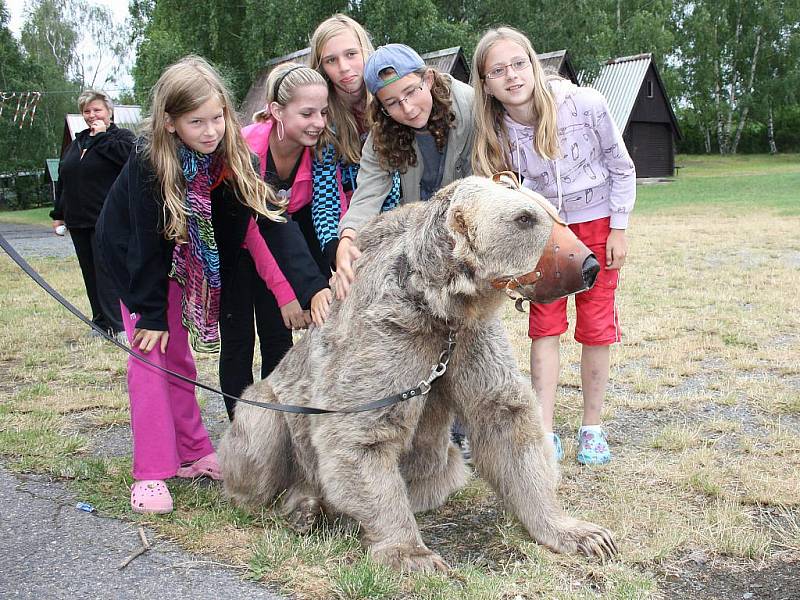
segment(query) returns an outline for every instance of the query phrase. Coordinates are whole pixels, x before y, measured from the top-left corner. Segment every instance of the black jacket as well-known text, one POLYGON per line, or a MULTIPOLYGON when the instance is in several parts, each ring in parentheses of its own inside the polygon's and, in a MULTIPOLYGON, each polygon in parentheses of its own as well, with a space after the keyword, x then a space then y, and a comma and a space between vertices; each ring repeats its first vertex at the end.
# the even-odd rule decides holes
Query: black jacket
POLYGON ((50 215, 53 220, 63 220, 68 228, 94 228, 108 192, 129 157, 134 141, 134 135, 129 129, 119 128, 112 122, 106 132, 90 136, 89 129, 79 132, 73 142, 67 149, 59 165, 59 174, 56 190, 55 206, 50 215))
MULTIPOLYGON (((139 151, 134 151, 110 190, 96 227, 96 235, 101 256, 120 291, 120 297, 130 311, 141 315, 135 327, 154 330, 167 330, 166 312, 168 279, 175 242, 165 239, 161 194, 152 166, 139 151)), ((278 265, 292 287, 301 306, 307 309, 313 296, 328 285, 310 254, 300 229, 295 222, 277 223, 265 218, 258 218, 259 229, 278 265)), ((252 212, 236 198, 234 190, 224 182, 212 191, 212 223, 220 257, 222 295, 236 293, 235 268, 243 250, 242 246, 252 212)))

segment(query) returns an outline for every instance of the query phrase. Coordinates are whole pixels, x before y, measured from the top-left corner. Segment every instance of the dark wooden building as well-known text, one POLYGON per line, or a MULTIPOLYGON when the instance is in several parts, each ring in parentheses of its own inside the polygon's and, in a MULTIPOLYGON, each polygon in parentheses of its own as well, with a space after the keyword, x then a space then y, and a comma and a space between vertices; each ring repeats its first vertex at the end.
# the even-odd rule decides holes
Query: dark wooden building
MULTIPOLYGON (((291 62, 308 65, 311 52, 310 48, 306 48, 268 61, 259 73, 248 91, 245 98, 238 112, 244 124, 251 123, 252 115, 262 109, 266 96, 266 83, 271 71, 280 65, 291 62)), ((421 55, 426 64, 451 75, 455 78, 468 83, 470 76, 470 69, 461 47, 454 47, 427 53, 421 55)))
POLYGON ((560 50, 536 55, 546 74, 551 74, 558 75, 568 80, 577 85, 578 83, 578 76, 573 64, 570 56, 567 50, 560 50))
POLYGON ((470 76, 470 67, 460 46, 457 46, 441 50, 425 53, 420 55, 427 65, 436 69, 441 72, 449 74, 456 79, 469 84, 470 76))
POLYGON ((267 92, 266 85, 269 75, 276 67, 286 63, 292 62, 304 65, 308 65, 310 58, 311 49, 307 47, 298 51, 269 60, 258 74, 251 85, 239 110, 239 115, 244 126, 252 121, 252 116, 257 112, 264 109, 267 92))
POLYGON ((603 93, 607 100, 611 114, 622 134, 628 150, 635 164, 637 177, 642 178, 672 176, 675 171, 675 155, 676 141, 681 139, 681 133, 668 96, 651 54, 642 54, 609 60, 601 69, 591 86, 603 93))

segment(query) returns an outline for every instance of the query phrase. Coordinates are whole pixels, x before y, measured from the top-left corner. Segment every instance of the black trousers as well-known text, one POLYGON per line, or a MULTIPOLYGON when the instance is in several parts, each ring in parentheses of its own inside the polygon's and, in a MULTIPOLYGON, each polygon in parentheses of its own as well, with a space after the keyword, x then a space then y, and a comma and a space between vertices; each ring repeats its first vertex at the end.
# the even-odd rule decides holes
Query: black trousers
POLYGON ((91 309, 93 322, 105 330, 116 333, 124 330, 121 317, 118 293, 100 258, 96 241, 94 228, 76 228, 68 230, 78 259, 91 309))
MULTIPOLYGON (((256 328, 259 336, 261 359, 261 379, 266 378, 274 369, 292 345, 292 332, 285 327, 277 301, 258 274, 250 254, 243 249, 233 278, 235 291, 223 295, 220 311, 220 355, 219 368, 220 386, 223 392, 239 397, 246 387, 253 383, 253 364, 256 328)), ((226 397, 225 403, 229 418, 233 419, 236 402, 226 397)))

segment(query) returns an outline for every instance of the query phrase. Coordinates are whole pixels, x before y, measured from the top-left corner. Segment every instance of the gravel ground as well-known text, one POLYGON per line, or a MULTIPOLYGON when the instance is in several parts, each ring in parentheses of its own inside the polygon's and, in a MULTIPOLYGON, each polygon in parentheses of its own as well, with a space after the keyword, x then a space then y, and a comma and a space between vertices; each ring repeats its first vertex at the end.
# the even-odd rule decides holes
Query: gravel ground
POLYGON ((55 235, 51 228, 43 226, 0 223, 0 232, 17 251, 22 256, 27 259, 36 258, 54 257, 58 258, 75 257, 74 249, 68 234, 64 236, 55 235))

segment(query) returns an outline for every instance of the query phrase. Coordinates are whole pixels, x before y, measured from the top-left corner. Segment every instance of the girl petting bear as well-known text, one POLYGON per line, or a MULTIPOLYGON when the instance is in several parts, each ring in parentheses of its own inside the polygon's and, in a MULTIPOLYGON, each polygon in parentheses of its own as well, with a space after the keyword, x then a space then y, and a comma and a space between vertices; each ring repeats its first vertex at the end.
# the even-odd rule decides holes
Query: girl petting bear
MULTIPOLYGON (((315 259, 307 264, 292 262, 291 269, 309 278, 328 281, 330 271, 322 255, 312 221, 311 211, 312 191, 312 161, 316 145, 330 143, 330 132, 327 128, 328 92, 324 79, 315 70, 296 64, 286 64, 274 69, 268 78, 265 108, 254 115, 254 123, 244 128, 242 134, 249 148, 258 158, 260 176, 286 205, 286 213, 302 232, 303 251, 315 259)), ((292 329, 303 329, 312 321, 321 325, 332 297, 329 289, 324 290, 313 305, 311 315, 305 314, 292 289, 272 260, 268 268, 277 275, 274 284, 261 278, 252 260, 246 256, 239 266, 240 274, 237 293, 228 297, 220 324, 222 344, 220 358, 220 380, 222 391, 237 397, 253 382, 252 372, 256 329, 259 339, 261 358, 261 379, 267 377, 292 345, 292 329)), ((225 399, 231 419, 235 402, 225 399)))
MULTIPOLYGON (((189 343, 198 351, 214 351, 219 347, 218 326, 220 307, 239 285, 237 265, 247 250, 268 280, 276 279, 264 264, 275 258, 302 308, 317 307, 328 291, 326 279, 320 275, 296 225, 282 218, 283 203, 258 175, 236 119, 232 99, 216 71, 201 58, 187 57, 166 69, 152 90, 152 113, 135 148, 108 196, 96 228, 105 261, 120 291, 123 323, 133 351, 155 364, 194 380, 197 374, 189 343)), ((131 508, 138 513, 168 513, 174 508, 165 480, 172 477, 221 476, 214 451, 201 417, 193 386, 130 356, 127 375, 131 412, 134 483, 131 490, 131 508)))
POLYGON ((396 170, 400 173, 401 203, 428 199, 443 186, 471 174, 470 160, 473 132, 472 107, 473 90, 467 85, 429 67, 413 49, 403 44, 389 44, 379 48, 368 59, 364 69, 364 81, 369 92, 374 95, 369 105, 370 132, 363 149, 357 187, 339 227, 340 240, 336 255, 336 277, 334 281, 338 297, 344 298, 354 278, 353 263, 360 255, 357 245, 358 231, 381 210, 382 204, 392 188, 396 170))

